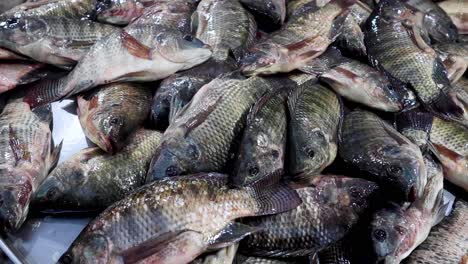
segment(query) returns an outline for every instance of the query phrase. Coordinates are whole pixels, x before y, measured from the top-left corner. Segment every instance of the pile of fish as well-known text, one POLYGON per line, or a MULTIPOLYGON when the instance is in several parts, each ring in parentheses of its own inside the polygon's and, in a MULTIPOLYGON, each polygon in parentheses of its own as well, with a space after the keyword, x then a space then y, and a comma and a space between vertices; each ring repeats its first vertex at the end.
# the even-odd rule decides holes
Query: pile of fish
POLYGON ((0 2, 0 231, 14 233, 31 214, 96 214, 94 218, 59 259, 58 263, 373 263, 468 263, 468 75, 468 9, 467 0, 449 0, 437 3, 428 0, 148 0, 17 0, 0 2), (71 99, 84 133, 95 146, 83 150, 58 165, 62 144, 52 140, 52 102, 71 99), (452 212, 444 220, 449 205, 444 200, 444 188, 457 196, 452 212))

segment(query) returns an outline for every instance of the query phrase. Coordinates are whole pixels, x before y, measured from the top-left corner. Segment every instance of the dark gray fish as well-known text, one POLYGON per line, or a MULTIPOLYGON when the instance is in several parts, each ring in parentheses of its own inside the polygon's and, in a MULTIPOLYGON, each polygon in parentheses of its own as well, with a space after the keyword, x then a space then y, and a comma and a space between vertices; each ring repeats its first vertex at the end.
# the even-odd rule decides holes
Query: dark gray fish
POLYGON ((240 2, 247 6, 251 10, 259 14, 264 15, 269 18, 270 18, 272 22, 277 24, 281 24, 285 21, 286 15, 286 0, 240 0, 240 2))

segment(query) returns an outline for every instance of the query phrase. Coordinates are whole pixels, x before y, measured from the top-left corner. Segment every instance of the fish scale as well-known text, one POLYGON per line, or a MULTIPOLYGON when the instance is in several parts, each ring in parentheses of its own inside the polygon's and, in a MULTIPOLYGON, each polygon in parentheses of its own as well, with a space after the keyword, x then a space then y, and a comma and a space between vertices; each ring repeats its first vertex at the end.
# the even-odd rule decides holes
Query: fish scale
POLYGON ((431 142, 437 144, 443 145, 452 150, 465 157, 468 157, 468 132, 466 128, 460 125, 456 124, 452 124, 448 125, 447 121, 442 120, 436 117, 433 120, 432 127, 429 136, 431 142))
POLYGON ((13 15, 18 16, 51 16, 62 17, 75 18, 79 19, 89 17, 93 12, 97 2, 97 0, 76 0, 72 1, 68 0, 58 0, 60 1, 55 1, 30 9, 22 10, 21 5, 9 11, 2 15, 9 16, 13 15))

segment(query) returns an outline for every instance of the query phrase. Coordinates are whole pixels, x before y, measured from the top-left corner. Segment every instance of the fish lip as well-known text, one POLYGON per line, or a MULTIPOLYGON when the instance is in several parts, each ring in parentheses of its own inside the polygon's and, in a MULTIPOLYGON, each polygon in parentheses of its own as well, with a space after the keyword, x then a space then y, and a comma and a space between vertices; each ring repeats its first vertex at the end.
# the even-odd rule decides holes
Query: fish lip
POLYGON ((106 152, 110 153, 112 155, 116 154, 117 150, 118 152, 118 147, 116 142, 114 141, 110 135, 104 137, 104 142, 106 150, 106 152))
POLYGON ((408 201, 413 202, 416 200, 418 195, 417 196, 417 191, 415 186, 413 185, 412 185, 409 190, 408 195, 408 201))

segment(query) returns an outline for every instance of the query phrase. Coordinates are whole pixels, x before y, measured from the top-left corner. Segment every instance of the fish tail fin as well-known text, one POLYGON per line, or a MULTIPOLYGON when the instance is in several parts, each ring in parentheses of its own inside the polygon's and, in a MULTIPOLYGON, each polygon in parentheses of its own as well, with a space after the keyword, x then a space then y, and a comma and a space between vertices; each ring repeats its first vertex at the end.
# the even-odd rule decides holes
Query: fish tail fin
POLYGON ((429 113, 416 110, 404 112, 396 116, 395 118, 397 130, 401 132, 403 130, 411 128, 416 130, 428 132, 431 130, 433 118, 433 115, 429 113))
POLYGON ((31 108, 33 108, 50 103, 57 101, 63 98, 63 94, 67 81, 67 77, 63 77, 59 79, 49 80, 45 80, 38 83, 29 87, 26 92, 25 97, 24 95, 23 101, 29 104, 31 108))

